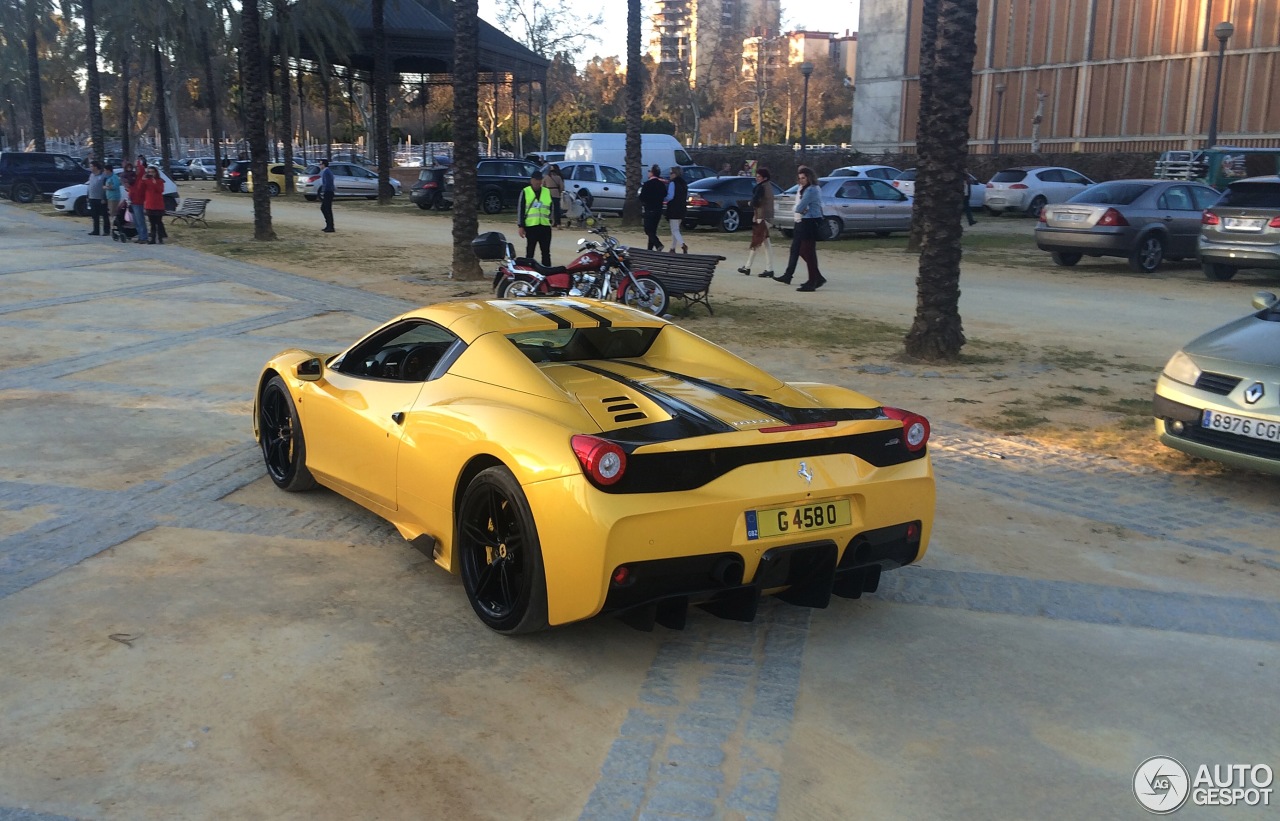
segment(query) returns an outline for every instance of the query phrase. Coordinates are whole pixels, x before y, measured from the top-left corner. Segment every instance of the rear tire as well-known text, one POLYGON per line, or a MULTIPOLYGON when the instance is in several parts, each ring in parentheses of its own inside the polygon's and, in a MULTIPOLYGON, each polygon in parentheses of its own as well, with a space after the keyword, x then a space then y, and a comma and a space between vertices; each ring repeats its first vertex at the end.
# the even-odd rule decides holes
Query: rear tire
POLYGON ((735 208, 728 208, 722 216, 720 228, 727 233, 735 233, 741 228, 742 222, 742 214, 735 208))
POLYGON ((281 191, 280 185, 274 182, 268 182, 267 189, 269 196, 276 197, 280 195, 281 191))
POLYGON ((538 296, 537 289, 533 283, 527 280, 517 279, 513 280, 503 280, 499 285, 495 296, 500 299, 519 299, 538 296))
POLYGON ((1053 251, 1051 256, 1055 264, 1062 267, 1070 267, 1075 265, 1082 259, 1082 254, 1074 252, 1061 252, 1053 251))
POLYGON ((1148 235, 1140 240, 1138 245, 1129 256, 1128 263, 1131 270, 1140 273, 1152 273, 1159 268, 1164 258, 1164 241, 1157 235, 1148 235))
POLYGON ((27 204, 34 202, 37 198, 39 193, 36 187, 32 184, 28 182, 20 182, 13 185, 11 189, 11 199, 16 202, 27 204))
POLYGON ((829 216, 824 219, 823 226, 824 235, 822 239, 830 241, 838 239, 842 233, 843 227, 843 222, 838 218, 833 216, 829 216))
POLYGON ((1238 271, 1237 267, 1216 263, 1211 263, 1207 262, 1202 264, 1202 270, 1206 278, 1215 281, 1230 281, 1238 271))
POLYGON ((1044 206, 1047 205, 1047 201, 1045 197, 1041 196, 1036 196, 1031 202, 1026 212, 1027 215, 1033 218, 1038 218, 1044 206))
POLYGON ((496 191, 490 191, 484 194, 481 204, 483 213, 490 215, 501 213, 503 207, 501 194, 496 191))

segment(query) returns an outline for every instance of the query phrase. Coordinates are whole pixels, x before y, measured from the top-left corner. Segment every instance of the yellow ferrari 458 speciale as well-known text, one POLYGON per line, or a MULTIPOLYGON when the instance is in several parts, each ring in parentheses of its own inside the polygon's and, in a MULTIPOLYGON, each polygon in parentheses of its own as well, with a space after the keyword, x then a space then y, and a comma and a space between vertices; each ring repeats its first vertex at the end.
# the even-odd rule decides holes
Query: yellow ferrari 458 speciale
POLYGON ((295 492, 321 483, 381 515, 450 572, 459 573, 479 619, 499 633, 523 633, 611 612, 642 628, 683 626, 690 603, 725 618, 751 620, 763 594, 801 605, 825 608, 833 594, 851 598, 876 589, 881 572, 914 562, 926 551, 934 508, 934 481, 927 449, 929 422, 917 414, 886 407, 855 391, 831 385, 783 382, 675 324, 617 304, 568 299, 447 301, 399 316, 337 355, 288 349, 265 364, 255 395, 254 424, 269 474, 278 487, 295 492))

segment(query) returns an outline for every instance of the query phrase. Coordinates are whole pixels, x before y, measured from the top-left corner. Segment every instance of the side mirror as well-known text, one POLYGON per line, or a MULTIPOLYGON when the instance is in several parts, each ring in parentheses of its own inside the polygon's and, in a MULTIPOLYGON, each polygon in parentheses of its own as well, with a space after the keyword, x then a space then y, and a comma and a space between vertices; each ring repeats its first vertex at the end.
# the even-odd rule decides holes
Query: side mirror
POLYGON ((1265 291, 1259 291, 1254 294, 1252 298, 1252 306, 1257 310, 1264 310, 1275 307, 1280 300, 1275 294, 1265 291))
POLYGON ((302 362, 297 365, 295 371, 297 378, 303 381, 317 381, 323 376, 323 364, 320 358, 316 357, 302 362))

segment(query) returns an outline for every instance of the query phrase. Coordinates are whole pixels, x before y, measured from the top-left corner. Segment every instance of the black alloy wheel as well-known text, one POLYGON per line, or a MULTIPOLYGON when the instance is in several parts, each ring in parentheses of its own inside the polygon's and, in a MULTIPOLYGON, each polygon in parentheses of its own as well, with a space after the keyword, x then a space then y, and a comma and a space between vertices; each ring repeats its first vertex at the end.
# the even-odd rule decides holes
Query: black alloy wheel
POLYGON ((467 486, 458 513, 456 546, 464 588, 476 614, 486 625, 497 632, 510 635, 537 631, 548 627, 546 589, 538 534, 527 501, 515 477, 505 467, 493 467, 480 472, 467 486))
POLYGON ((315 486, 315 479, 305 465, 305 443, 300 422, 292 399, 284 382, 279 376, 274 376, 265 386, 260 397, 258 423, 260 444, 268 474, 276 485, 284 490, 292 492, 308 490, 315 486))

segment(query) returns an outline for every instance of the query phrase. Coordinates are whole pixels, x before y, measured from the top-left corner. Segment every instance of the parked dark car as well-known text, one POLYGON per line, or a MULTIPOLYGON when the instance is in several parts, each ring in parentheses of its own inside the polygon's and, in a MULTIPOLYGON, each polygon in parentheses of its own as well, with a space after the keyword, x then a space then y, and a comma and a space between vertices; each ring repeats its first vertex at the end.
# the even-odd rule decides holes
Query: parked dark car
POLYGON ((163 166, 163 158, 158 156, 148 158, 148 163, 164 170, 171 179, 187 181, 191 180, 191 175, 185 159, 176 158, 172 158, 168 167, 163 166))
POLYGON ((88 176, 88 169, 69 155, 49 152, 7 152, 0 152, 0 194, 16 202, 27 203, 35 202, 39 197, 51 197, 53 193, 67 186, 85 182, 88 176))
POLYGON ((434 209, 443 210, 448 207, 444 199, 445 176, 449 168, 445 166, 429 166, 420 169, 418 179, 410 188, 410 200, 420 208, 424 210, 434 209))
POLYGON ((1157 270, 1165 259, 1177 260, 1195 256, 1202 211, 1217 201, 1219 194, 1215 189, 1194 182, 1148 179, 1125 179, 1096 184, 1073 196, 1066 203, 1042 207, 1034 234, 1040 250, 1050 251, 1054 262, 1061 266, 1073 266, 1084 256, 1110 256, 1127 258, 1130 269, 1141 274, 1157 270))
MULTIPOLYGON (((731 233, 750 226, 753 213, 750 203, 755 178, 737 176, 704 178, 689 184, 686 216, 682 223, 682 228, 691 229, 701 225, 714 226, 731 233)), ((782 193, 781 187, 771 182, 776 196, 782 193)))
MULTIPOLYGON (((477 165, 477 200, 481 211, 486 214, 498 214, 506 207, 515 207, 520 194, 529 183, 531 174, 540 168, 534 163, 518 159, 482 159, 477 165)), ((450 207, 453 203, 454 171, 450 168, 445 177, 444 200, 450 207)))
MULTIPOLYGON (((716 176, 717 172, 710 167, 698 165, 691 165, 687 166, 681 166, 681 173, 683 178, 689 183, 703 179, 716 176)), ((664 169, 664 176, 668 169, 664 169)))
POLYGON ((230 192, 235 193, 243 191, 243 186, 251 167, 251 162, 247 160, 236 160, 229 163, 225 169, 221 184, 230 192))

